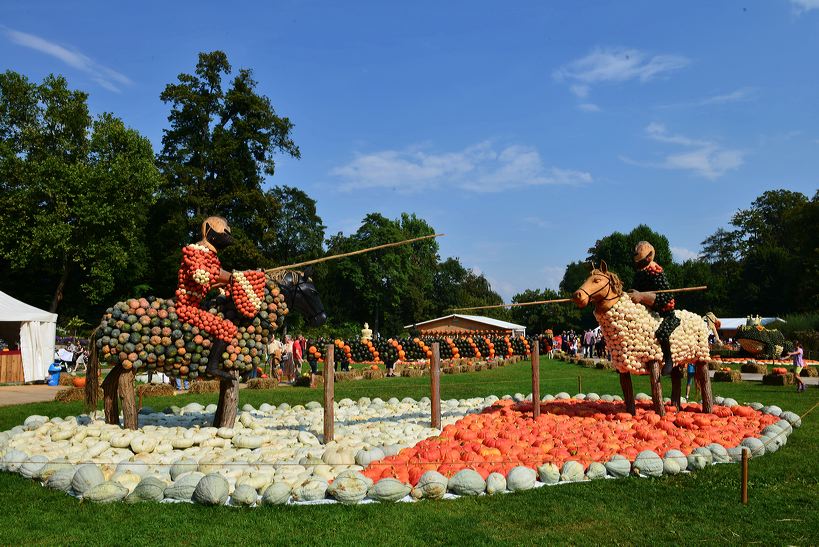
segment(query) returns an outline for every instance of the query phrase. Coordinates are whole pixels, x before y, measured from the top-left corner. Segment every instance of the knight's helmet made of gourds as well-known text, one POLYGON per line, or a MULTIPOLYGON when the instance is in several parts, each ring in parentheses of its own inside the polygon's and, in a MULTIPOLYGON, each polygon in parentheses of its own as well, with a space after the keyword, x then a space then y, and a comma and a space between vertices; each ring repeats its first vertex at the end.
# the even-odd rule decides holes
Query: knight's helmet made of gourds
POLYGON ((653 261, 655 257, 655 249, 648 241, 641 241, 636 244, 633 258, 635 264, 644 266, 647 265, 653 261))
POLYGON ((219 251, 229 245, 233 242, 231 231, 227 221, 224 217, 216 216, 212 216, 205 219, 202 224, 202 238, 219 251))

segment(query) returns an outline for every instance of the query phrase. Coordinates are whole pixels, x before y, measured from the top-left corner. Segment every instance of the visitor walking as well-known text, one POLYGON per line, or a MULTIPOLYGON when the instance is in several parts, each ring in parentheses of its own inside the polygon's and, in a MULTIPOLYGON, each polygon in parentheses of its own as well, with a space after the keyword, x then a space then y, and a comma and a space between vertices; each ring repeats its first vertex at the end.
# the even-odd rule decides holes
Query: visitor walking
POLYGON ((293 365, 291 375, 291 382, 295 382, 297 377, 301 374, 301 370, 303 365, 303 348, 301 342, 302 341, 298 339, 292 342, 292 359, 293 365))
POLYGON ((687 366, 687 375, 686 394, 685 396, 687 401, 690 397, 691 386, 695 377, 695 364, 689 363, 687 366))
POLYGON ((289 335, 286 335, 284 345, 281 364, 282 376, 288 383, 294 381, 293 374, 294 365, 293 360, 294 343, 292 339, 289 335))
POLYGON ((795 351, 788 353, 788 357, 792 358, 794 369, 794 376, 797 383, 797 392, 801 392, 805 391, 805 384, 801 377, 801 373, 804 367, 803 350, 802 344, 797 340, 795 343, 795 351))

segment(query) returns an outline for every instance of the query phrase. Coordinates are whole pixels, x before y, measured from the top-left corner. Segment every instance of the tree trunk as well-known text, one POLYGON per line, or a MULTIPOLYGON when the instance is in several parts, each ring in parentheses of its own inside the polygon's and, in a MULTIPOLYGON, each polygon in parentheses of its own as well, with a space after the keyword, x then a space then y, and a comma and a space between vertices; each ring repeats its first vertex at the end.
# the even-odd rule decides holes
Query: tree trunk
POLYGON ((708 413, 712 413, 713 403, 713 398, 710 378, 708 372, 707 364, 704 362, 698 362, 696 365, 696 370, 695 377, 700 389, 702 397, 702 404, 703 412, 708 413))
POLYGON ((664 416, 665 412, 662 391, 662 387, 660 373, 660 364, 656 361, 649 362, 650 374, 650 380, 653 404, 655 412, 660 416, 664 416))
POLYGON ((682 369, 681 367, 675 366, 672 371, 671 375, 672 387, 672 394, 671 396, 672 402, 677 408, 679 411, 681 408, 681 391, 682 369))
POLYGON ((234 379, 232 380, 221 379, 220 384, 220 393, 213 424, 214 427, 225 427, 232 428, 235 424, 238 408, 238 379, 233 371, 234 379))
POLYGON ((138 427, 138 411, 135 394, 135 373, 133 369, 123 371, 119 378, 119 392, 122 400, 123 418, 123 424, 126 429, 136 430, 138 427))
POLYGON ((627 412, 633 415, 636 415, 636 409, 632 379, 630 373, 620 373, 620 382, 623 393, 623 397, 626 407, 627 412))
POLYGON ((70 271, 68 259, 63 261, 63 268, 60 280, 54 294, 52 302, 49 311, 55 314, 63 298, 64 293, 64 289, 68 279, 70 271))
POLYGON ((119 378, 123 371, 122 367, 118 365, 113 368, 108 374, 102 383, 102 387, 104 395, 104 410, 106 423, 111 424, 119 425, 119 401, 118 397, 119 383, 119 378))

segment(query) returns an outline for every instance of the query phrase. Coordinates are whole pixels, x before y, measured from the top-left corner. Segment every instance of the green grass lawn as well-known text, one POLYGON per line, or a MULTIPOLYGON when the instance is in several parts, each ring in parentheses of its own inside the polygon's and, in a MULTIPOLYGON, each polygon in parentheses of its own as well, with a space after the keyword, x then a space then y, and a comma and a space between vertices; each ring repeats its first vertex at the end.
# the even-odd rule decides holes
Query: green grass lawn
MULTIPOLYGON (((9 544, 236 544, 395 544, 584 544, 613 543, 642 544, 747 543, 810 545, 819 543, 819 477, 815 461, 819 450, 819 408, 807 417, 780 451, 750 461, 749 506, 739 504, 739 465, 716 465, 694 474, 656 479, 627 478, 540 488, 523 493, 447 501, 349 506, 283 506, 243 509, 182 504, 89 505, 14 474, 0 473, 0 545, 9 544)), ((531 391, 529 363, 519 363, 508 367, 471 374, 442 375, 442 395, 444 399, 531 391)), ((577 391, 577 375, 582 375, 583 392, 620 394, 617 374, 546 360, 541 363, 541 394, 577 391)), ((798 395, 793 387, 774 387, 751 383, 714 383, 715 395, 730 396, 741 402, 773 403, 802 415, 819 400, 819 390, 812 388, 798 395)), ((428 394, 428 378, 393 378, 380 380, 337 383, 335 397, 420 397, 428 394)), ((81 404, 44 403, 0 408, 0 431, 21 423, 30 414, 66 416, 82 412, 81 404)), ((241 390, 239 405, 286 402, 293 404, 322 399, 321 389, 283 388, 271 391, 241 390)), ((216 395, 182 395, 174 397, 145 399, 144 404, 156 409, 193 402, 216 402, 216 395)), ((635 377, 635 391, 649 392, 647 377, 635 377)), ((670 384, 665 383, 664 394, 670 394, 670 384)))

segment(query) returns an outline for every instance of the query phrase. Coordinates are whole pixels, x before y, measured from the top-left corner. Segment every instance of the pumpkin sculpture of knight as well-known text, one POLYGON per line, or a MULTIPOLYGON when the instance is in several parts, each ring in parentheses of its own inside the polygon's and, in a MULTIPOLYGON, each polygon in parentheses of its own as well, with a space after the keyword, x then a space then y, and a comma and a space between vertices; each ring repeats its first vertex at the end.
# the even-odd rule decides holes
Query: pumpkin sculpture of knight
POLYGON ((641 304, 652 310, 661 317, 662 321, 655 333, 658 342, 662 350, 664 363, 662 371, 662 375, 670 375, 674 366, 671 349, 670 339, 671 335, 680 324, 680 319, 674 314, 675 302, 673 293, 657 293, 653 291, 671 289, 661 266, 654 261, 655 255, 655 249, 651 244, 645 241, 641 241, 635 246, 634 265, 636 271, 633 282, 633 289, 629 291, 629 296, 634 303, 641 304))
POLYGON ((231 244, 233 240, 226 218, 213 216, 205 219, 202 225, 202 240, 185 246, 182 251, 182 260, 178 275, 178 284, 175 297, 177 314, 181 321, 189 323, 210 334, 213 342, 209 355, 207 371, 210 375, 226 378, 232 378, 229 373, 220 368, 220 360, 226 346, 236 336, 237 328, 230 320, 221 318, 201 308, 200 305, 206 294, 212 289, 227 285, 231 280, 231 273, 222 268, 217 253, 231 244))

